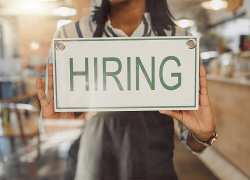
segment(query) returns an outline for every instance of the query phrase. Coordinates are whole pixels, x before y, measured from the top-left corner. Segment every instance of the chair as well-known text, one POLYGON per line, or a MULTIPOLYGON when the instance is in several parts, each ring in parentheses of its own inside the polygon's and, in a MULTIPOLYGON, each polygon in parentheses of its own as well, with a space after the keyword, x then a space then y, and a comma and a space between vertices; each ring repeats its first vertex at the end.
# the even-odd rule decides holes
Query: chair
MULTIPOLYGON (((16 98, 4 99, 0 99, 0 101, 3 107, 9 109, 11 114, 9 121, 5 121, 0 124, 1 128, 0 129, 0 137, 10 139, 11 145, 14 150, 11 154, 7 155, 3 158, 5 162, 9 162, 28 163, 29 169, 30 179, 35 179, 35 160, 39 159, 40 153, 40 143, 38 123, 39 115, 38 110, 31 105, 27 104, 23 104, 17 103, 30 97, 36 96, 36 92, 28 94, 17 96, 16 98), (20 136, 23 146, 22 148, 15 149, 14 144, 13 139, 20 136), (25 110, 32 112, 32 118, 26 118, 21 114, 25 110), (37 140, 33 140, 27 141, 27 137, 32 138, 37 136, 37 140), (36 151, 33 151, 35 147, 36 151)), ((3 111, 2 114, 3 116, 3 111)))

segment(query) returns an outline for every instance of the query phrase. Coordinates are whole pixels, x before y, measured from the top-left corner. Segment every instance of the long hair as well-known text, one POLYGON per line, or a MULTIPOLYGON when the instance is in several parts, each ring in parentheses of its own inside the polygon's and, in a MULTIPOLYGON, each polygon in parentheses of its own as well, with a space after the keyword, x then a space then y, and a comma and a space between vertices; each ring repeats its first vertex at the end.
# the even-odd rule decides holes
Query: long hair
MULTIPOLYGON (((151 25, 153 31, 156 35, 160 36, 164 36, 166 35, 164 31, 164 29, 169 30, 171 29, 171 26, 176 26, 174 22, 173 21, 174 18, 170 11, 166 0, 146 0, 146 11, 150 13, 151 25)), ((106 21, 108 20, 108 16, 110 13, 110 4, 109 0, 102 0, 101 6, 100 7, 96 7, 96 9, 93 16, 93 21, 96 21, 98 29, 96 30, 95 34, 100 34, 105 25, 106 21)))

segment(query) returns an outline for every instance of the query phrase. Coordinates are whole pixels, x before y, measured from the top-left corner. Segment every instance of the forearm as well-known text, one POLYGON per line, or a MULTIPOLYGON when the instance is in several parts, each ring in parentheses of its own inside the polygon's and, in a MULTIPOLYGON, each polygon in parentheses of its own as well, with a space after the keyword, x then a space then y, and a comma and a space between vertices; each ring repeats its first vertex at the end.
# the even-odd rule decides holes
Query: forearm
POLYGON ((198 142, 193 138, 194 137, 189 135, 187 138, 187 144, 191 150, 195 151, 196 152, 200 152, 207 147, 205 147, 205 146, 198 142))
MULTIPOLYGON (((189 147, 190 148, 194 151, 196 152, 200 152, 207 147, 205 146, 197 141, 196 141, 192 135, 188 135, 187 140, 187 144, 189 147)), ((194 136, 201 141, 206 142, 207 140, 208 142, 211 137, 212 137, 213 133, 210 133, 202 136, 196 135, 194 136)))

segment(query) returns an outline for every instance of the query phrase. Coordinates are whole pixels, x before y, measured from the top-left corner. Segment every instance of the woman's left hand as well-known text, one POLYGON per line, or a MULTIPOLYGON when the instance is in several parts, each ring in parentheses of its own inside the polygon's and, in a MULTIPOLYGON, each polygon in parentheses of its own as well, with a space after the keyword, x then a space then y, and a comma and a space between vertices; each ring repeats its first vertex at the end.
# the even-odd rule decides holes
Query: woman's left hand
POLYGON ((168 115, 174 118, 179 121, 188 129, 192 132, 193 132, 196 138, 202 141, 208 141, 213 134, 214 131, 216 126, 215 126, 213 114, 211 105, 208 94, 207 85, 206 74, 204 66, 200 66, 200 82, 199 103, 199 109, 197 110, 190 110, 172 111, 168 110, 160 111, 160 113, 168 115))

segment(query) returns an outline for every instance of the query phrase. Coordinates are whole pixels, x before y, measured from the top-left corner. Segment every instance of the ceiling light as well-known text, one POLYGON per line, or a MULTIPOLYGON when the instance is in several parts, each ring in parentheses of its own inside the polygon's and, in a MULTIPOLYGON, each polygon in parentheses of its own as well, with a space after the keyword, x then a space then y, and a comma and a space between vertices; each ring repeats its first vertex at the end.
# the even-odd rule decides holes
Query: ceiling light
POLYGON ((39 2, 31 1, 27 1, 25 4, 24 2, 20 8, 21 11, 21 9, 24 10, 26 12, 35 12, 39 10, 39 2))
POLYGON ((204 8, 207 9, 209 9, 218 10, 227 8, 228 6, 228 2, 225 0, 208 0, 204 2, 200 5, 204 8))
POLYGON ((180 19, 182 20, 175 21, 176 24, 181 27, 184 28, 190 27, 194 25, 196 23, 192 20, 184 19, 180 19))
POLYGON ((30 49, 36 50, 41 46, 36 42, 32 42, 30 46, 32 48, 30 49))
POLYGON ((28 2, 26 5, 27 8, 32 9, 36 8, 37 7, 36 3, 32 2, 28 2))
POLYGON ((200 55, 202 59, 207 59, 214 58, 219 56, 219 53, 216 51, 210 51, 208 52, 202 52, 200 55))
POLYGON ((77 10, 73 8, 65 7, 59 7, 61 8, 56 8, 52 10, 52 14, 60 16, 73 16, 77 14, 77 10))
POLYGON ((42 3, 38 1, 27 0, 25 3, 21 3, 20 5, 18 4, 11 9, 13 11, 15 11, 15 13, 24 14, 37 14, 43 12, 44 12, 45 7, 44 7, 43 3, 42 3))

